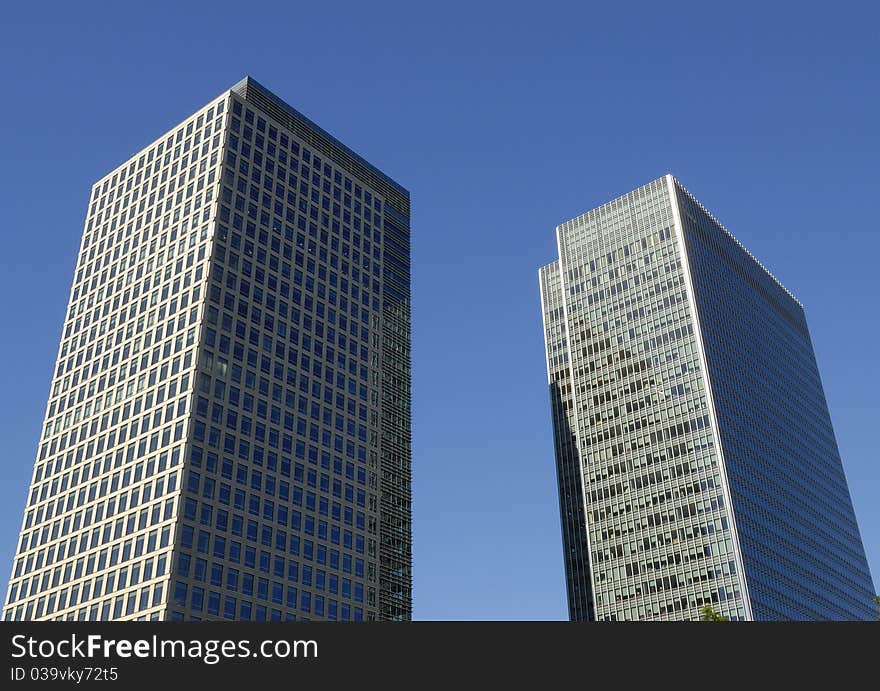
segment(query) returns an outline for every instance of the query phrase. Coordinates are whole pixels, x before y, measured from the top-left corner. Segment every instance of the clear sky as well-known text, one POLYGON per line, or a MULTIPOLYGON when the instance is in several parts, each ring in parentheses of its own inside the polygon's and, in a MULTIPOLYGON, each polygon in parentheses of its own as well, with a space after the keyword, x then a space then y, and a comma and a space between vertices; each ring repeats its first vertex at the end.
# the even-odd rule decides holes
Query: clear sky
POLYGON ((416 619, 561 619, 567 617, 554 461, 536 269, 555 258, 554 226, 670 171, 803 302, 874 581, 880 581, 880 468, 878 464, 880 295, 878 263, 880 4, 863 3, 479 2, 103 2, 8 3, 0 30, 2 164, 0 168, 0 334, 0 586, 4 592, 20 526, 91 183, 248 73, 409 189, 412 195, 413 321, 414 614, 416 619))

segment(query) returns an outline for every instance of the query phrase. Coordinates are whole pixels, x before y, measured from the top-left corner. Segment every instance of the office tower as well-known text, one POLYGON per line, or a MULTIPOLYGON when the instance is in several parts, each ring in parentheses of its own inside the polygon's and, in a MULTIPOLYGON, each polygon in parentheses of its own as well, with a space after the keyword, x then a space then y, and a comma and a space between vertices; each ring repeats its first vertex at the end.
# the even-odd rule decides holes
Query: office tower
POLYGON ((94 184, 4 614, 6 620, 77 619, 407 620, 411 616, 409 192, 254 81, 247 77, 94 184))
POLYGON ((706 603, 722 615, 741 620, 873 619, 872 585, 801 304, 676 180, 668 175, 557 227, 559 260, 539 270, 570 616, 573 620, 644 620, 697 619, 706 603))

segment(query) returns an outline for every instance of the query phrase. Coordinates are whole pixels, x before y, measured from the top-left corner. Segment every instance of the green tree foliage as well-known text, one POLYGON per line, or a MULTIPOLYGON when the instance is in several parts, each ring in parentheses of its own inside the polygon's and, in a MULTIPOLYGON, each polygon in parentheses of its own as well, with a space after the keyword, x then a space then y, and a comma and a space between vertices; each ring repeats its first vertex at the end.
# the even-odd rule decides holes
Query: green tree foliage
POLYGON ((701 615, 700 621, 717 622, 724 622, 729 621, 729 618, 722 615, 715 610, 711 605, 707 604, 702 607, 700 611, 701 615))

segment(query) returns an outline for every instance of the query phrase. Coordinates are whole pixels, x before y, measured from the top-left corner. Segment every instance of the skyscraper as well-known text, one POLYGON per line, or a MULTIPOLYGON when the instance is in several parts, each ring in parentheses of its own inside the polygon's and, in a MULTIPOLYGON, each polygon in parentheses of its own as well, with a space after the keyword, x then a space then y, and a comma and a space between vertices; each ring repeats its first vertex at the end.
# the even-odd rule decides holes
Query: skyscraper
POLYGON ((560 259, 539 270, 570 616, 574 620, 697 619, 704 604, 733 619, 763 620, 873 619, 872 584, 801 304, 673 177, 668 175, 563 224, 556 229, 560 259))
POLYGON ((93 185, 18 548, 4 608, 5 620, 78 619, 407 620, 411 615, 409 192, 253 80, 245 78, 93 185))

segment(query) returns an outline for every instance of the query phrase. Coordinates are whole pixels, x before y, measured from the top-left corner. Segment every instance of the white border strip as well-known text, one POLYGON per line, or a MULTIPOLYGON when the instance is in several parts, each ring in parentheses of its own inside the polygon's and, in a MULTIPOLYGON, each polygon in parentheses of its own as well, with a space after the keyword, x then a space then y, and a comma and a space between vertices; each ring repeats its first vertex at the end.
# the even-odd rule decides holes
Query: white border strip
POLYGON ((723 492, 731 522, 734 541, 734 554, 743 590, 743 597, 747 620, 754 620, 736 521, 734 507, 730 494, 726 468, 715 409, 714 396, 702 338, 702 329, 695 298, 688 257, 675 187, 675 180, 671 174, 665 176, 673 217, 673 224, 678 240, 680 257, 687 286, 688 301, 696 328, 695 333, 700 363, 703 372, 709 406, 710 423, 719 457, 723 492))

